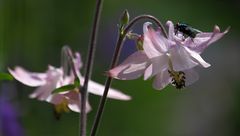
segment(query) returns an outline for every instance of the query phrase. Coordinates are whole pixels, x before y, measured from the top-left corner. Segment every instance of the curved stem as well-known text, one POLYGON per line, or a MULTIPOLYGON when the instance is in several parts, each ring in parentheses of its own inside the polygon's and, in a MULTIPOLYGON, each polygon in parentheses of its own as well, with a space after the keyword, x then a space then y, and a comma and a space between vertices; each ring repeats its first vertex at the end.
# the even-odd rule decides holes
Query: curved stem
MULTIPOLYGON (((117 64, 119 59, 120 54, 123 43, 125 40, 126 35, 129 31, 132 26, 138 21, 142 19, 149 19, 155 22, 162 30, 165 37, 167 37, 167 34, 162 24, 159 20, 154 17, 150 15, 141 15, 136 17, 124 28, 123 32, 119 32, 118 38, 115 49, 114 54, 111 65, 110 64, 110 69, 114 68, 117 64)), ((107 77, 105 84, 105 89, 102 97, 101 98, 98 108, 97 114, 96 114, 95 118, 91 131, 91 136, 95 136, 97 131, 104 108, 106 101, 107 96, 109 88, 110 88, 111 84, 113 78, 111 77, 107 77)))
POLYGON ((80 136, 86 136, 87 120, 86 105, 88 94, 87 90, 88 86, 88 82, 91 77, 92 70, 94 58, 96 47, 97 35, 99 26, 99 22, 102 9, 103 1, 105 0, 97 0, 95 13, 94 18, 94 20, 91 35, 90 43, 88 51, 88 57, 86 62, 86 66, 85 70, 86 70, 85 74, 85 78, 84 83, 82 88, 80 88, 81 94, 79 97, 81 97, 81 101, 80 106, 81 104, 80 127, 80 136))
POLYGON ((160 21, 155 17, 150 15, 142 15, 138 16, 131 20, 133 21, 129 22, 129 23, 125 28, 124 30, 125 36, 126 34, 134 24, 138 21, 142 19, 148 19, 154 22, 160 27, 162 31, 164 36, 167 38, 168 38, 167 32, 166 31, 164 27, 160 21))

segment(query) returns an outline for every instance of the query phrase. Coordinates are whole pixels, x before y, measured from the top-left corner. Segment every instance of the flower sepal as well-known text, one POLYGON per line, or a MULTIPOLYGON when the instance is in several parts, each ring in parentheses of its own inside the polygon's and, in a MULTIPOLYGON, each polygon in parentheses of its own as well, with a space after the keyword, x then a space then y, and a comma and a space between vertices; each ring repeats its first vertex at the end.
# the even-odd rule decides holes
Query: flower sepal
POLYGON ((80 82, 79 78, 75 78, 74 83, 75 84, 70 84, 63 86, 60 87, 53 90, 52 93, 52 94, 64 92, 68 91, 72 91, 77 89, 78 90, 77 88, 81 87, 80 86, 80 82))

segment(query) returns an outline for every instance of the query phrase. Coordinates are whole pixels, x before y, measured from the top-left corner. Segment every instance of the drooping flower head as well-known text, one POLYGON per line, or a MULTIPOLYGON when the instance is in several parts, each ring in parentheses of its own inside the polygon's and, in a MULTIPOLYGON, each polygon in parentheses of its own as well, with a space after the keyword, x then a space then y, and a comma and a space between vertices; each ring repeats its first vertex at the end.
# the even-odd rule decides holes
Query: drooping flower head
POLYGON ((191 69, 198 65, 206 68, 210 66, 210 64, 204 61, 200 55, 204 49, 214 42, 221 38, 221 37, 229 31, 227 30, 221 33, 219 27, 215 25, 213 32, 206 33, 206 32, 197 33, 193 40, 191 36, 183 40, 181 35, 175 33, 173 22, 169 21, 167 22, 168 30, 168 37, 165 38, 160 28, 156 31, 152 28, 150 22, 146 22, 143 27, 144 38, 143 45, 143 50, 139 50, 128 57, 123 63, 109 71, 109 75, 117 79, 128 80, 135 79, 143 75, 144 75, 144 80, 150 79, 148 78, 155 76, 153 84, 153 88, 160 90, 170 83, 171 83, 178 88, 182 88, 186 85, 190 85, 198 79, 198 74, 191 69))
MULTIPOLYGON (((80 112, 80 99, 79 94, 82 91, 77 88, 71 90, 53 94, 52 91, 60 87, 71 84, 74 84, 75 78, 72 68, 69 73, 69 74, 64 73, 64 71, 62 67, 58 68, 52 67, 54 66, 49 66, 47 71, 45 73, 41 73, 29 72, 24 69, 20 67, 17 67, 13 70, 9 69, 9 71, 14 78, 20 82, 28 86, 34 87, 38 87, 31 95, 30 93, 30 98, 35 98, 41 101, 46 101, 55 105, 55 110, 58 112, 66 112, 70 110, 77 112, 80 112)), ((82 67, 82 63, 81 58, 79 53, 75 53, 75 55, 73 59, 73 66, 75 69, 76 74, 78 77, 80 81, 80 85, 83 85, 84 81, 84 77, 82 76, 80 72, 80 68, 82 67)), ((100 84, 90 80, 89 82, 88 89, 89 92, 98 95, 102 95, 104 90, 104 86, 100 84)), ((130 96, 126 95, 115 89, 110 88, 108 96, 110 98, 121 100, 130 100, 131 98, 130 96)), ((87 103, 87 111, 88 111, 92 110, 88 102, 87 103)))

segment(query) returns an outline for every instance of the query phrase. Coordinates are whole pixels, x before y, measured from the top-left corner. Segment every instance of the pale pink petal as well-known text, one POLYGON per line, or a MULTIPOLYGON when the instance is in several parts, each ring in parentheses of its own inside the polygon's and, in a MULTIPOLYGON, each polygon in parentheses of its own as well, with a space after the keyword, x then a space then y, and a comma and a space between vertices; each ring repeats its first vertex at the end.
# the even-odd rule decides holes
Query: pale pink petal
POLYGON ((168 62, 169 58, 167 55, 161 55, 163 56, 159 56, 151 59, 152 64, 149 66, 148 67, 145 71, 144 74, 144 80, 146 80, 150 77, 155 76, 157 74, 162 71, 162 69, 166 68, 168 66, 168 62))
MULTIPOLYGON (((69 91, 68 93, 64 94, 66 97, 68 101, 68 105, 69 109, 75 112, 79 112, 81 111, 81 107, 80 103, 81 99, 79 96, 79 95, 80 94, 75 91, 69 91)), ((91 110, 91 106, 90 106, 88 101, 87 100, 86 107, 86 111, 89 112, 91 110)))
POLYGON ((213 32, 211 33, 201 33, 197 34, 195 38, 194 39, 190 39, 186 40, 185 45, 192 50, 193 50, 199 53, 202 53, 204 50, 206 48, 211 44, 215 42, 221 38, 227 33, 228 33, 229 29, 228 27, 224 32, 220 32, 220 28, 217 26, 215 26, 213 32))
POLYGON ((26 85, 34 87, 44 85, 46 82, 46 73, 37 73, 29 72, 24 69, 21 67, 17 67, 13 70, 9 69, 8 70, 13 77, 20 82, 26 85))
POLYGON ((149 26, 153 24, 150 22, 145 22, 143 26, 143 32, 144 34, 148 32, 149 26))
MULTIPOLYGON (((89 80, 88 89, 89 93, 91 93, 97 95, 102 96, 105 88, 105 86, 102 86, 104 85, 98 83, 91 80, 89 80)), ((123 93, 118 90, 111 88, 110 87, 107 97, 109 98, 121 100, 130 100, 131 98, 131 97, 123 93)), ((81 81, 84 81, 83 77, 81 77, 81 81)))
POLYGON ((75 79, 74 75, 69 75, 71 76, 66 76, 63 78, 59 79, 59 82, 57 82, 56 88, 60 88, 59 87, 67 85, 72 84, 74 83, 74 79, 75 79))
POLYGON ((196 62, 203 67, 206 68, 211 66, 209 63, 205 62, 202 58, 197 52, 193 51, 192 51, 186 47, 184 47, 185 49, 193 59, 194 61, 195 59, 195 63, 196 62))
POLYGON ((168 35, 169 33, 168 38, 173 41, 174 41, 175 37, 175 34, 174 25, 172 21, 167 21, 166 24, 168 27, 168 35))
POLYGON ((214 28, 214 32, 215 34, 209 42, 208 45, 213 43, 220 39, 227 33, 229 33, 227 32, 231 29, 230 28, 229 26, 224 32, 220 32, 220 28, 216 25, 214 28))
POLYGON ((183 44, 192 50, 196 51, 196 52, 200 53, 200 45, 207 44, 213 35, 213 33, 206 32, 202 32, 202 33, 197 34, 195 38, 189 38, 185 39, 185 41, 181 44, 183 44))
POLYGON ((135 79, 139 77, 143 74, 145 69, 146 69, 149 64, 149 60, 145 53, 142 51, 137 51, 128 57, 123 63, 116 67, 112 69, 108 72, 109 76, 110 76, 117 79, 126 80, 130 80, 135 79))
POLYGON ((188 70, 186 70, 184 71, 186 79, 185 80, 185 85, 188 86, 195 82, 199 79, 199 77, 198 72, 197 74, 194 70, 190 69, 188 70))
POLYGON ((195 60, 194 61, 187 50, 186 52, 186 49, 182 46, 180 45, 173 48, 169 51, 171 55, 170 55, 173 66, 173 69, 176 71, 182 71, 188 69, 190 69, 198 65, 198 64, 195 60))
POLYGON ((149 58, 153 58, 158 56, 164 53, 167 49, 167 45, 165 43, 166 40, 161 40, 165 38, 161 35, 157 35, 155 31, 151 28, 148 26, 152 23, 148 22, 146 22, 144 25, 144 38, 143 47, 145 52, 149 58))
POLYGON ((153 75, 153 72, 155 74, 159 72, 158 70, 154 69, 153 68, 153 64, 152 64, 148 66, 144 73, 144 80, 146 80, 153 75), (156 72, 155 73, 155 71, 156 71, 156 72))
POLYGON ((46 81, 46 83, 35 90, 30 96, 30 98, 36 98, 40 100, 45 100, 50 96, 52 91, 56 88, 57 88, 57 83, 61 81, 61 77, 63 76, 62 69, 58 69, 51 66, 49 66, 49 68, 46 74, 47 74, 46 81))
POLYGON ((168 28, 168 37, 169 41, 176 42, 175 44, 178 44, 176 45, 182 44, 183 40, 183 35, 180 33, 179 32, 176 36, 174 25, 172 21, 168 21, 167 20, 166 25, 168 28))
POLYGON ((40 87, 39 87, 32 93, 31 93, 29 97, 32 98, 37 98, 39 100, 43 101, 47 100, 49 96, 50 96, 52 91, 56 88, 56 86, 49 84, 45 85, 44 85, 40 87))
POLYGON ((168 50, 169 42, 163 34, 161 29, 158 29, 158 31, 155 31, 152 27, 148 26, 143 26, 149 28, 147 29, 148 31, 145 30, 144 35, 144 37, 148 37, 151 40, 153 48, 155 48, 158 52, 163 53, 164 53, 168 50))
POLYGON ((156 57, 162 54, 163 53, 158 52, 156 48, 154 47, 152 42, 150 38, 146 36, 144 36, 143 48, 148 57, 151 58, 156 57))
MULTIPOLYGON (((78 102, 72 101, 74 102, 70 101, 69 100, 68 108, 72 111, 80 113, 79 112, 81 111, 80 104, 78 102)), ((91 107, 88 101, 86 104, 86 111, 87 113, 91 111, 92 108, 91 107)))
POLYGON ((153 82, 153 88, 155 88, 157 90, 161 90, 166 87, 170 82, 171 84, 171 77, 170 77, 167 69, 166 69, 162 71, 158 74, 156 76, 153 82))
MULTIPOLYGON (((72 102, 68 104, 68 108, 72 111, 80 113, 81 112, 81 108, 80 104, 79 104, 76 102, 72 102)), ((88 108, 88 110, 89 110, 89 109, 88 108)))
POLYGON ((57 105, 61 103, 65 100, 66 100, 65 96, 62 94, 53 94, 49 96, 46 100, 46 101, 55 105, 57 105))
POLYGON ((73 91, 67 91, 67 92, 63 94, 67 99, 71 99, 77 101, 79 101, 80 97, 79 99, 79 93, 77 91, 71 90, 73 91))

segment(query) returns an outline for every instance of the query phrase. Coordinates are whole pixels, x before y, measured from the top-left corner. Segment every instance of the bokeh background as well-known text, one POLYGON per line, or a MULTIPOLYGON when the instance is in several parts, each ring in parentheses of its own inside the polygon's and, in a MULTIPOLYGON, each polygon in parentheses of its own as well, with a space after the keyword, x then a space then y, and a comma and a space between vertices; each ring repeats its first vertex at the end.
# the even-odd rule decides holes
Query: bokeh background
MULTIPOLYGON (((178 90, 170 86, 161 91, 154 90, 151 85, 151 81, 144 81, 141 79, 130 81, 114 81, 113 86, 132 96, 133 100, 126 102, 112 100, 108 100, 101 124, 98 133, 99 136, 214 136, 233 136, 240 135, 240 71, 240 47, 239 43, 240 35, 240 4, 239 0, 203 0, 199 1, 189 0, 105 0, 104 3, 99 32, 96 56, 92 78, 100 83, 104 83, 105 79, 104 72, 108 69, 117 36, 117 25, 121 14, 124 9, 128 9, 131 17, 143 14, 150 14, 158 18, 163 22, 170 20, 175 22, 182 21, 186 22, 203 31, 211 31, 214 25, 218 24, 222 30, 231 25, 231 31, 219 41, 210 46, 202 55, 205 60, 213 65, 209 69, 197 68, 196 69, 200 75, 199 81, 183 90, 178 90)), ((60 53, 62 45, 69 45, 73 50, 81 52, 84 61, 86 58, 88 44, 95 4, 95 0, 71 0, 67 1, 63 0, 0 0, 0 72, 7 72, 8 67, 12 68, 19 65, 31 71, 44 72, 49 64, 60 67, 60 53)), ((78 114, 73 112, 64 114, 59 121, 54 118, 53 113, 52 105, 47 103, 29 99, 28 96, 34 89, 23 85, 16 81, 9 82, 3 81, 0 84, 1 89, 0 96, 1 101, 0 114, 4 119, 0 117, 0 136, 74 136, 78 135, 79 119, 78 114), (18 134, 2 134, 6 129, 18 134)), ((93 110, 88 115, 88 125, 89 131, 94 118, 100 97, 91 95, 89 97, 93 110)), ((121 61, 136 50, 133 41, 127 41, 123 49, 121 57, 121 61)), ((135 32, 142 32, 143 21, 138 23, 134 29, 135 32)))

